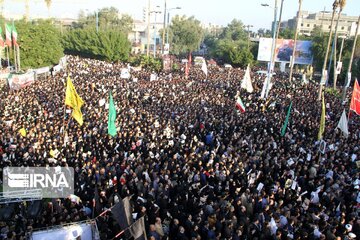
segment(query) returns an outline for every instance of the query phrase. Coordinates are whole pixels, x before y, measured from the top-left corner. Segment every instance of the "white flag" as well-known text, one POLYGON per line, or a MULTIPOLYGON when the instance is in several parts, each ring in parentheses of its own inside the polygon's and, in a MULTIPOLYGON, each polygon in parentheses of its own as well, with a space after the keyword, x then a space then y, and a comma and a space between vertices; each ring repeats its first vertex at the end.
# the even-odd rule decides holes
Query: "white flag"
POLYGON ((201 68, 204 73, 205 73, 205 74, 207 78, 208 72, 207 65, 206 64, 206 60, 204 60, 202 64, 202 67, 201 68))
POLYGON ((302 82, 303 84, 307 84, 310 82, 306 79, 306 75, 305 72, 302 76, 302 82))
POLYGON ((248 64, 247 69, 245 73, 244 79, 243 79, 241 84, 241 88, 243 88, 247 90, 247 92, 251 93, 253 92, 253 88, 250 75, 250 68, 248 64))
POLYGON ((348 129, 348 121, 346 115, 345 110, 344 108, 342 115, 338 124, 337 127, 338 128, 343 132, 346 138, 347 138, 349 134, 348 129))

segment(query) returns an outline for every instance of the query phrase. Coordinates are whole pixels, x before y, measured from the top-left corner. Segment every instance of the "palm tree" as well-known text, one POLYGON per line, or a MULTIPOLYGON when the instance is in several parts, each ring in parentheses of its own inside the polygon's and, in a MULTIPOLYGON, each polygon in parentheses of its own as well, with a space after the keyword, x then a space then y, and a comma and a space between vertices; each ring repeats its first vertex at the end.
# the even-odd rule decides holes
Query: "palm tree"
POLYGON ((323 65, 322 73, 322 77, 319 90, 318 98, 319 102, 321 99, 323 86, 325 83, 326 79, 325 79, 326 77, 324 73, 326 72, 327 63, 329 52, 330 45, 333 31, 333 25, 336 11, 339 5, 339 1, 341 0, 334 0, 333 6, 333 10, 331 22, 330 29, 329 37, 327 47, 326 53, 323 65))
POLYGON ((338 26, 341 15, 342 12, 346 4, 346 0, 339 0, 339 12, 336 24, 334 38, 334 71, 334 77, 333 88, 336 89, 337 76, 336 69, 337 71, 336 62, 336 48, 337 40, 338 26))
POLYGON ((45 0, 46 5, 48 10, 48 17, 50 17, 50 12, 51 2, 52 4, 51 0, 45 0))

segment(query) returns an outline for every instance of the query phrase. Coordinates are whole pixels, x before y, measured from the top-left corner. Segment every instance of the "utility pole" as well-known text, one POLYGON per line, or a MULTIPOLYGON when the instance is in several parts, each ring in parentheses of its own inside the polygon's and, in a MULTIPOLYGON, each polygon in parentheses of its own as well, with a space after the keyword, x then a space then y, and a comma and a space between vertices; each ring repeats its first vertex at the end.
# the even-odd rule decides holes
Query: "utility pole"
MULTIPOLYGON (((340 64, 342 56, 342 54, 344 43, 346 36, 343 36, 342 39, 341 46, 340 50, 338 63, 340 64)), ((334 87, 336 87, 336 84, 338 75, 337 70, 337 66, 334 70, 334 87)), ((334 61, 334 66, 336 66, 335 62, 334 61)), ((336 60, 336 55, 335 57, 336 60)), ((336 54, 336 52, 334 53, 336 54)))
POLYGON ((164 17, 163 24, 162 39, 162 54, 164 54, 165 37, 166 21, 167 5, 167 0, 164 0, 164 17))
POLYGON ((247 28, 248 34, 248 51, 250 47, 250 28, 254 27, 252 26, 254 25, 245 25, 247 26, 243 26, 247 28))
POLYGON ((351 80, 351 72, 353 59, 356 47, 357 38, 359 33, 360 19, 360 15, 359 17, 355 34, 353 46, 350 60, 347 75, 347 80, 346 84, 344 84, 342 99, 343 103, 345 101, 347 89, 349 87, 351 80))
POLYGON ((147 36, 147 57, 149 57, 150 47, 150 7, 151 5, 150 0, 148 0, 148 7, 147 12, 148 10, 147 15, 148 15, 147 20, 148 21, 147 24, 147 33, 148 31, 147 36))
POLYGON ((295 60, 296 47, 298 34, 299 31, 300 15, 301 10, 302 6, 302 0, 299 0, 299 7, 297 15, 296 31, 295 32, 294 44, 293 49, 292 56, 290 64, 290 68, 289 81, 290 82, 292 81, 293 69, 294 64, 295 60))

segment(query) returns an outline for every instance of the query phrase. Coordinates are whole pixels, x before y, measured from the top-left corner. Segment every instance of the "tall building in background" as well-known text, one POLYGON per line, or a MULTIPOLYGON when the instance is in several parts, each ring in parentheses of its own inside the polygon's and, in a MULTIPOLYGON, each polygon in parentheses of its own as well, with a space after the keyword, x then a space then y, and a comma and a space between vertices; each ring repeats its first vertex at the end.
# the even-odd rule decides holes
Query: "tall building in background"
MULTIPOLYGON (((332 16, 332 12, 323 11, 315 13, 310 13, 307 11, 300 11, 300 23, 299 28, 300 26, 299 33, 301 35, 306 35, 310 36, 313 31, 315 27, 320 27, 327 34, 330 30, 331 20, 332 16)), ((358 16, 348 16, 345 14, 341 14, 338 27, 338 35, 344 35, 353 36, 355 35, 358 18, 358 16)), ((295 31, 296 25, 296 15, 293 18, 286 21, 281 22, 280 28, 284 29, 285 28, 289 28, 295 31)))

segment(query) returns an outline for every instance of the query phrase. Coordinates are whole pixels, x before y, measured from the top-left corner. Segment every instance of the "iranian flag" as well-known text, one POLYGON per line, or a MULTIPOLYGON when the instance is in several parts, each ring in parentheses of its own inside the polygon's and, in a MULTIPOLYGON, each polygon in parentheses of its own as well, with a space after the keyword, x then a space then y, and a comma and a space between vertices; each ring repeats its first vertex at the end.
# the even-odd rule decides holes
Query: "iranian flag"
POLYGON ((6 39, 5 40, 5 44, 10 47, 12 46, 11 41, 11 26, 7 24, 5 24, 5 35, 6 39))
POLYGON ((0 46, 3 47, 4 47, 4 40, 2 34, 3 34, 2 29, 0 26, 0 46))
POLYGON ((235 105, 238 110, 242 113, 246 112, 245 111, 245 106, 240 97, 238 97, 235 105))
POLYGON ((12 38, 13 44, 14 46, 18 46, 17 39, 18 34, 17 33, 15 26, 14 24, 12 27, 12 38))

